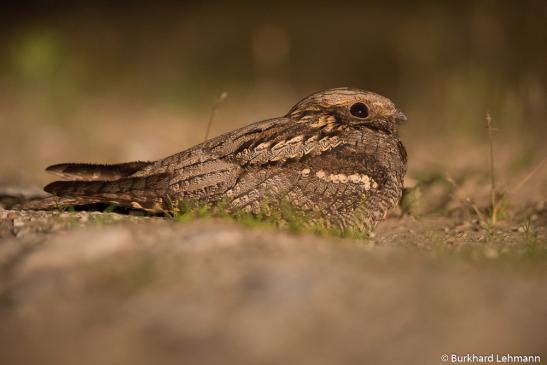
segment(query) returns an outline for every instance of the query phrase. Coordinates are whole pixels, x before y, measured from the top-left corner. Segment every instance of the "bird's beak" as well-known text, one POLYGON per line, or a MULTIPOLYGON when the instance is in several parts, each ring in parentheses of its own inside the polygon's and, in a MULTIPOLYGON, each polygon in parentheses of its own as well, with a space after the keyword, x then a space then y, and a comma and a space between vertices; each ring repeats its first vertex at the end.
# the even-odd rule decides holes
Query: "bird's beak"
POLYGON ((407 121, 407 117, 403 112, 399 111, 395 114, 395 117, 396 121, 400 123, 405 122, 407 121))

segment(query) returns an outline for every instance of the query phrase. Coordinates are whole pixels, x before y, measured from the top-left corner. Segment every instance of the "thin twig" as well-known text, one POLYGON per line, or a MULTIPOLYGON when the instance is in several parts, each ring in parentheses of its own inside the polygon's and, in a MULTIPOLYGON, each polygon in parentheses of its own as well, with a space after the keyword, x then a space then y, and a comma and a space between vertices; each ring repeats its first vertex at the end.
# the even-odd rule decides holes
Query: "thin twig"
POLYGON ((496 130, 492 126, 492 119, 490 113, 486 112, 486 127, 488 131, 488 135, 490 151, 490 166, 491 188, 491 221, 492 225, 496 225, 497 215, 496 189, 495 171, 494 166, 494 160, 493 139, 492 132, 496 130))
POLYGON ((206 130, 204 140, 205 141, 208 139, 210 130, 215 116, 216 110, 223 101, 227 98, 228 94, 227 92, 223 91, 217 98, 211 108, 211 110, 206 130))

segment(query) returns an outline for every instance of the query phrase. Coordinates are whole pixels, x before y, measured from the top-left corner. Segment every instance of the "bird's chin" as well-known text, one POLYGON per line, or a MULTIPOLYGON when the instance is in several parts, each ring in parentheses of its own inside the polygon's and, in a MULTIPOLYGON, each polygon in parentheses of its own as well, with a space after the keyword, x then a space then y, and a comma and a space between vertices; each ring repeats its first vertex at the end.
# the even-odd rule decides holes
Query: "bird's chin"
POLYGON ((376 121, 368 121, 360 123, 357 123, 353 126, 356 128, 363 129, 367 129, 376 132, 391 135, 395 132, 393 127, 393 123, 388 121, 382 120, 378 120, 376 121))

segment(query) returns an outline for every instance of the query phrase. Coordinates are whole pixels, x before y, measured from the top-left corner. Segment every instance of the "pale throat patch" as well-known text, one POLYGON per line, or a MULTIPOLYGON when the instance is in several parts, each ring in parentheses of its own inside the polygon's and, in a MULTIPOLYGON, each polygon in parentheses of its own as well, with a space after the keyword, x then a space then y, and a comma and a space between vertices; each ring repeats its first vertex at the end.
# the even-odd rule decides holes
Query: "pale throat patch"
POLYGON ((377 182, 366 174, 362 174, 356 173, 349 175, 344 174, 340 173, 328 173, 323 170, 318 170, 314 174, 310 168, 305 168, 300 171, 300 176, 305 177, 314 176, 324 181, 330 182, 338 184, 352 183, 353 184, 360 184, 364 186, 365 190, 375 189, 379 188, 377 182))

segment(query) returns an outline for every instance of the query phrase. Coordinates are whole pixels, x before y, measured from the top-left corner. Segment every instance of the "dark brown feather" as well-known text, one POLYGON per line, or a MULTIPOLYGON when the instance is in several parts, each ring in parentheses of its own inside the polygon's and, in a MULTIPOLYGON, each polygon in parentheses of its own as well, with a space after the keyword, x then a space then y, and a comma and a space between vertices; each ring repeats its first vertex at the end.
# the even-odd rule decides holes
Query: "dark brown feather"
POLYGON ((168 183, 169 175, 165 173, 141 177, 128 177, 119 179, 115 181, 57 181, 49 184, 43 189, 47 192, 62 198, 69 198, 64 201, 65 204, 69 201, 76 205, 82 205, 99 203, 116 204, 127 207, 140 208, 147 209, 158 208, 163 200, 168 195, 168 183))
POLYGON ((46 171, 67 180, 81 180, 85 181, 100 180, 114 180, 129 176, 154 162, 138 161, 134 162, 116 164, 100 164, 78 163, 65 163, 57 164, 47 167, 46 171))

